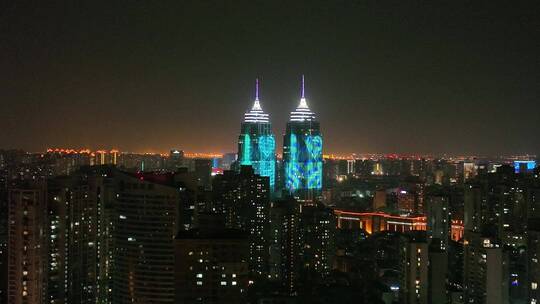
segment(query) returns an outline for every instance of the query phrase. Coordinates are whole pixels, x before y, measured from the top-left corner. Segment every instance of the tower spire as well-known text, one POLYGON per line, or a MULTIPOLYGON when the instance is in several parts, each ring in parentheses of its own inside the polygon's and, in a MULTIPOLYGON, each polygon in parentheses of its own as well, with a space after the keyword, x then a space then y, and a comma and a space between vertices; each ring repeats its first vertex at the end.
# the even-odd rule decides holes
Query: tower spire
POLYGON ((261 107, 259 99, 259 82, 258 78, 256 78, 255 93, 255 98, 254 103, 252 109, 252 111, 262 111, 262 107, 261 107))
POLYGON ((259 98, 259 80, 260 79, 256 78, 256 89, 255 96, 255 100, 258 100, 259 98))
POLYGON ((298 108, 309 109, 307 102, 305 98, 305 81, 304 76, 302 73, 301 86, 301 96, 300 103, 298 107, 298 108))
POLYGON ((301 92, 301 97, 302 99, 305 98, 305 90, 304 81, 305 83, 304 78, 304 74, 302 74, 301 92))

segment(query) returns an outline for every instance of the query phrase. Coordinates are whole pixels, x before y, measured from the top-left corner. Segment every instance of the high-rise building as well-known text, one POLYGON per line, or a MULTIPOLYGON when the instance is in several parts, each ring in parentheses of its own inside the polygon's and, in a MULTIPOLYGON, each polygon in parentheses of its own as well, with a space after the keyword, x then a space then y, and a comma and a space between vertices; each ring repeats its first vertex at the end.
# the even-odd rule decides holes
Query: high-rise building
MULTIPOLYGON (((506 217, 502 213, 510 213, 506 202, 510 196, 507 190, 511 190, 508 183, 514 179, 505 172, 509 168, 499 167, 497 173, 479 175, 476 182, 465 185, 464 200, 464 247, 463 270, 463 297, 465 303, 483 304, 488 303, 505 304, 509 302, 509 265, 508 254, 501 244, 506 234, 504 228, 510 228, 510 222, 505 225, 506 217)), ((517 207, 522 205, 519 201, 515 201, 517 207)))
POLYGON ((315 114, 310 110, 305 97, 304 78, 302 75, 302 85, 300 102, 296 110, 291 112, 289 121, 287 122, 286 133, 284 137, 283 158, 285 189, 294 196, 304 200, 312 200, 319 195, 322 189, 323 159, 322 160, 323 142, 320 130, 320 125, 316 118, 315 114))
POLYGON ((150 174, 139 174, 135 176, 118 172, 115 181, 116 196, 114 202, 114 213, 117 217, 114 221, 113 241, 114 251, 113 284, 112 303, 174 303, 174 245, 173 240, 179 228, 178 215, 181 209, 181 199, 179 187, 174 182, 174 175, 150 174))
POLYGON ((44 270, 48 275, 46 290, 47 299, 54 303, 84 303, 174 303, 174 247, 173 240, 182 223, 187 184, 182 179, 181 172, 164 174, 152 173, 127 173, 110 166, 99 167, 86 167, 69 177, 50 180, 47 186, 48 203, 45 209, 47 216, 43 230, 47 236, 47 256, 44 270))
POLYGON ((429 259, 429 250, 428 244, 425 239, 413 239, 404 240, 401 267, 402 276, 401 288, 400 290, 402 299, 401 303, 412 304, 428 304, 428 299, 429 273, 428 271, 429 259))
POLYGON ((448 296, 447 292, 448 270, 448 251, 440 244, 441 242, 436 239, 432 239, 429 245, 429 265, 428 274, 429 278, 428 287, 428 296, 429 298, 428 303, 446 303, 448 296))
POLYGON ((256 85, 255 101, 251 110, 244 114, 244 121, 242 122, 238 145, 238 160, 240 165, 244 166, 248 165, 252 166, 256 174, 263 176, 269 177, 270 188, 274 189, 276 174, 276 164, 275 151, 276 145, 270 121, 269 114, 264 113, 259 100, 259 84, 257 78, 256 85))
POLYGON ((37 188, 28 189, 12 189, 9 194, 8 239, 9 256, 8 261, 8 303, 18 304, 29 303, 45 303, 47 294, 47 269, 46 265, 47 259, 47 238, 46 234, 47 220, 47 211, 45 190, 37 188))
POLYGON ((300 210, 300 240, 302 261, 302 271, 303 279, 316 279, 323 278, 329 274, 332 268, 335 252, 334 238, 336 227, 336 220, 332 209, 325 206, 320 202, 314 205, 302 206, 300 210))
POLYGON ((3 154, 0 154, 0 303, 7 303, 7 282, 8 270, 7 266, 8 262, 8 199, 8 170, 4 169, 5 165, 3 154))
POLYGON ((239 229, 248 232, 249 237, 249 269, 252 276, 257 277, 266 277, 268 272, 268 214, 270 206, 269 193, 269 177, 262 176, 255 174, 254 169, 250 166, 241 166, 239 173, 234 171, 225 171, 223 175, 216 176, 213 182, 214 199, 214 211, 223 213, 228 228, 239 229))
POLYGON ((320 203, 307 206, 291 197, 274 202, 270 211, 270 271, 269 278, 274 281, 280 282, 282 290, 286 294, 293 295, 304 287, 316 284, 329 275, 333 265, 336 250, 334 240, 336 225, 334 214, 332 209, 326 207, 320 203))
POLYGON ((175 303, 245 303, 246 290, 248 286, 248 249, 249 243, 247 233, 237 229, 226 228, 220 215, 200 214, 199 219, 199 227, 185 231, 180 231, 175 240, 175 303))
POLYGON ((537 218, 529 220, 527 234, 528 234, 527 255, 527 262, 528 276, 527 280, 528 284, 528 303, 540 303, 540 290, 539 286, 540 282, 540 219, 537 218))
POLYGON ((427 209, 427 235, 430 240, 438 240, 438 244, 440 245, 442 250, 446 250, 448 244, 450 228, 450 216, 448 202, 448 198, 444 196, 431 196, 428 198, 427 209))
MULTIPOLYGON (((47 249, 46 272, 47 270, 47 301, 50 303, 69 303, 73 302, 67 298, 68 294, 66 288, 68 282, 67 277, 73 278, 72 273, 67 273, 71 270, 67 266, 67 254, 69 251, 68 242, 69 233, 65 233, 70 230, 67 226, 69 215, 66 211, 71 207, 66 202, 65 197, 68 192, 64 182, 68 178, 58 178, 59 181, 53 180, 47 182, 47 216, 45 230, 48 244, 47 249)), ((76 258, 73 262, 80 261, 76 258)))
POLYGON ((494 237, 502 241, 503 245, 517 247, 525 245, 525 226, 522 221, 526 219, 528 211, 527 202, 527 177, 518 175, 514 173, 511 167, 507 166, 500 166, 495 173, 488 173, 479 175, 468 183, 465 187, 464 195, 465 201, 465 229, 473 230, 481 233, 483 236, 494 237))
POLYGON ((270 243, 269 247, 270 255, 270 265, 269 278, 273 281, 279 282, 285 294, 293 294, 298 290, 299 280, 299 270, 301 266, 300 255, 301 244, 300 231, 300 206, 296 200, 290 198, 283 200, 273 202, 270 211, 270 243))
POLYGON ((509 288, 508 257, 507 253, 494 238, 484 237, 479 233, 466 230, 464 243, 463 294, 465 303, 484 304, 505 304, 509 303, 509 288))

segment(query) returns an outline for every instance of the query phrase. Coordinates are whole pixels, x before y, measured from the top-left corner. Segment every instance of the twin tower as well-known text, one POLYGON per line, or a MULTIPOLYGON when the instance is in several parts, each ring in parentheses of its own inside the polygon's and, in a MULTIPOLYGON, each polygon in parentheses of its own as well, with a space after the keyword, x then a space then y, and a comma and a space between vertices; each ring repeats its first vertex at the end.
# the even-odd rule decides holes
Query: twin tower
POLYGON ((290 118, 286 126, 286 132, 284 136, 282 169, 280 173, 281 179, 277 184, 276 155, 276 144, 275 137, 272 131, 269 114, 263 111, 259 98, 259 83, 256 79, 255 99, 252 109, 245 114, 239 138, 238 151, 238 160, 241 165, 252 165, 256 174, 269 177, 271 189, 285 189, 294 196, 304 199, 311 199, 322 190, 322 151, 323 143, 319 124, 314 113, 310 110, 305 97, 304 82, 304 76, 302 76, 301 93, 300 103, 296 109, 290 113, 290 118))

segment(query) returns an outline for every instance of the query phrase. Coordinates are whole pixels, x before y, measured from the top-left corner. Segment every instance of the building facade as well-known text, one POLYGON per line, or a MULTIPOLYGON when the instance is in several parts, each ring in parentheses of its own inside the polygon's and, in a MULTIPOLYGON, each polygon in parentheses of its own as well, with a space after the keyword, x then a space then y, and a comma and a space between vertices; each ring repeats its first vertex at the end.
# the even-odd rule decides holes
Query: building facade
POLYGON ((300 102, 295 111, 291 112, 289 121, 286 126, 286 133, 284 137, 283 156, 284 178, 284 186, 287 191, 302 200, 312 200, 320 195, 322 188, 323 160, 322 156, 323 146, 323 141, 320 129, 320 125, 316 118, 315 114, 310 110, 305 97, 304 80, 302 75, 302 90, 300 102))

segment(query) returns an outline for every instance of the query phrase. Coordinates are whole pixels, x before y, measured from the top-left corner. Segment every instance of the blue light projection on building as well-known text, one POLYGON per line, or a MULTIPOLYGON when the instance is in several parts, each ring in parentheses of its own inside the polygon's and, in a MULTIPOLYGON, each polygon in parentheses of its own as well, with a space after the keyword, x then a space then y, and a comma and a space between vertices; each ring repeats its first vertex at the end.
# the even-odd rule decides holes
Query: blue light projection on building
POLYGON ((250 135, 248 134, 244 134, 240 136, 244 138, 240 140, 240 141, 242 148, 242 153, 238 153, 241 155, 240 160, 241 165, 252 165, 252 160, 253 156, 251 152, 251 144, 250 135))
POLYGON ((514 169, 515 173, 524 173, 533 171, 536 167, 536 161, 530 160, 520 160, 518 161, 514 161, 514 169))
POLYGON ((256 82, 256 94, 254 104, 251 110, 244 115, 244 121, 241 126, 241 133, 239 137, 238 157, 241 165, 251 165, 256 174, 269 177, 270 183, 270 188, 274 190, 275 182, 275 174, 276 164, 275 151, 276 145, 275 138, 272 132, 268 114, 264 113, 260 104, 258 90, 258 79, 256 82))
POLYGON ((284 139, 283 161, 284 165, 285 188, 303 199, 310 199, 317 195, 322 188, 322 162, 323 140, 320 131, 320 126, 314 114, 310 110, 304 95, 304 80, 302 76, 302 94, 299 105, 296 110, 291 113, 284 139))
POLYGON ((298 160, 298 145, 297 138, 295 134, 289 134, 288 153, 288 157, 286 161, 284 161, 285 171, 286 189, 292 190, 300 188, 300 180, 302 176, 300 166, 298 160))

